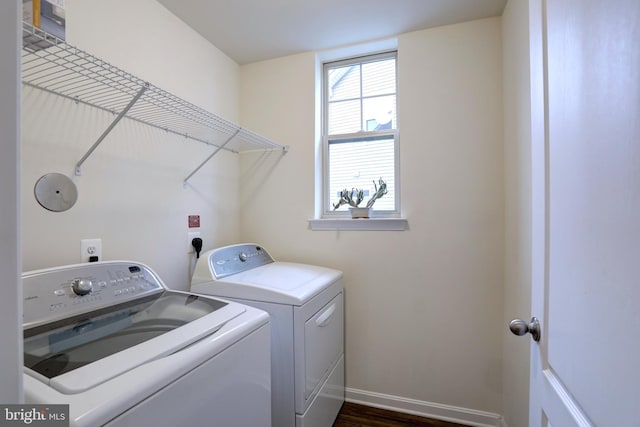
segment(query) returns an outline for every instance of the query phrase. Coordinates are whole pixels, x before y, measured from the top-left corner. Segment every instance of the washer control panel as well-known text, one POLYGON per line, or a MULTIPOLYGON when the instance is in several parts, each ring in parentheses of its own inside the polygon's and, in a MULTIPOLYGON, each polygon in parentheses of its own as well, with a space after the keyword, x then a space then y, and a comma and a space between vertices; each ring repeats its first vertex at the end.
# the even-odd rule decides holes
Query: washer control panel
POLYGON ((23 285, 23 324, 25 328, 117 304, 155 293, 164 291, 166 288, 154 272, 143 264, 125 261, 108 261, 60 267, 24 273, 22 277, 23 285))
POLYGON ((210 266, 216 278, 218 279, 252 269, 275 261, 273 259, 263 247, 255 244, 248 243, 229 246, 224 247, 213 250, 209 257, 210 266))

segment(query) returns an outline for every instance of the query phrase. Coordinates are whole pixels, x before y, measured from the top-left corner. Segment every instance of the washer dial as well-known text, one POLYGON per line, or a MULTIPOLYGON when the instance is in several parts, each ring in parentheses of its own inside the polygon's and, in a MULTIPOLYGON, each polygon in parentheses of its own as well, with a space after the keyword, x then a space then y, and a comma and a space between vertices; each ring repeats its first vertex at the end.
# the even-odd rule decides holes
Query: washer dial
POLYGON ((75 279, 72 283, 72 289, 75 294, 81 296, 89 294, 93 289, 93 284, 91 280, 87 279, 75 279))

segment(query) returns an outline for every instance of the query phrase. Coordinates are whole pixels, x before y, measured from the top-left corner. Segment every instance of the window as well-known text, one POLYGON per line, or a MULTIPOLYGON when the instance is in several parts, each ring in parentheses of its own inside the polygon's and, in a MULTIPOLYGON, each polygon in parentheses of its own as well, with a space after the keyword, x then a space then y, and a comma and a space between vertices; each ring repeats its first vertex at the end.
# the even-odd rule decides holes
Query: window
POLYGON ((356 188, 364 191, 364 198, 360 206, 364 206, 375 192, 380 179, 384 180, 387 185, 387 194, 376 201, 374 207, 377 216, 398 216, 399 206, 397 180, 398 174, 398 147, 396 101, 397 92, 396 51, 386 53, 327 63, 323 66, 324 108, 323 138, 324 148, 324 217, 345 215, 349 206, 343 205, 334 211, 334 205, 339 199, 342 190, 356 188))

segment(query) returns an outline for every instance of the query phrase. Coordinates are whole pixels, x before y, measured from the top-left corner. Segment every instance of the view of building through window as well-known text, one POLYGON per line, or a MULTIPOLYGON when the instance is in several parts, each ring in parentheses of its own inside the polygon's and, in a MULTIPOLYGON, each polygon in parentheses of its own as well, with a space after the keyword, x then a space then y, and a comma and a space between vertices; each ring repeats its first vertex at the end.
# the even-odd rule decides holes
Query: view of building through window
MULTIPOLYGON (((328 152, 326 169, 328 192, 327 211, 331 211, 342 190, 356 188, 364 190, 365 198, 360 206, 365 206, 367 201, 375 191, 375 185, 381 177, 387 184, 388 194, 375 202, 374 209, 381 211, 396 211, 396 177, 397 173, 396 150, 397 139, 396 132, 396 53, 390 53, 325 64, 325 139, 328 152)), ((341 206, 338 211, 347 210, 349 206, 341 206)))

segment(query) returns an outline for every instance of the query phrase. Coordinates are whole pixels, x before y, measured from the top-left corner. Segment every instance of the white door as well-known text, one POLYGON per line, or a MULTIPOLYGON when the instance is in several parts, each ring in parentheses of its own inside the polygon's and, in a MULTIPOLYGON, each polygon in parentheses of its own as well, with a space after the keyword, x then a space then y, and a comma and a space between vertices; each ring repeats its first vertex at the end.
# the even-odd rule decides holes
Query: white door
POLYGON ((541 341, 532 343, 530 426, 562 427, 585 426, 613 427, 640 426, 640 0, 530 0, 532 77, 533 245, 532 273, 533 287, 532 314, 541 320, 541 341))

